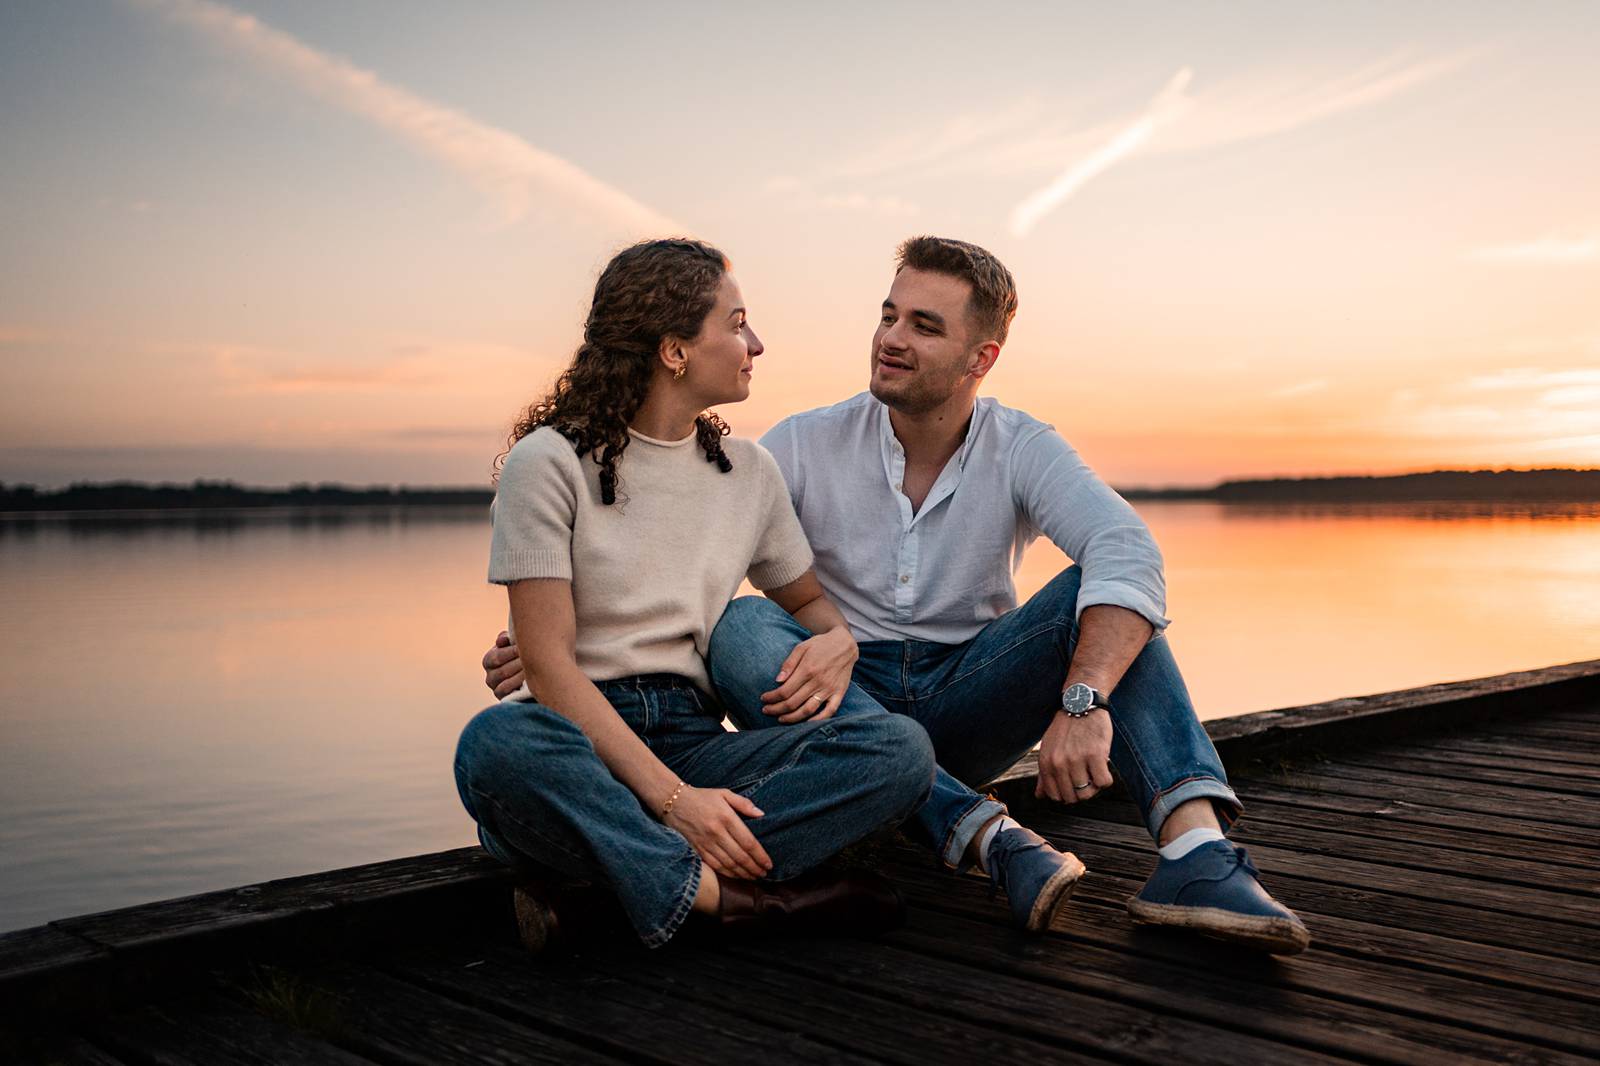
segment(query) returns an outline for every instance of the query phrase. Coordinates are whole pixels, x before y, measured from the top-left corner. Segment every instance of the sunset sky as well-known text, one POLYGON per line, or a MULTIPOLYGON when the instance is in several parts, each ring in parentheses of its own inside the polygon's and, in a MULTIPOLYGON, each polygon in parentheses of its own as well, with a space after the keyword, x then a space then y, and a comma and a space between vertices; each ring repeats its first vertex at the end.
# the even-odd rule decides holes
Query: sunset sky
POLYGON ((1236 475, 1390 472, 1437 467, 1600 465, 1600 3, 1168 4, 606 4, 9 0, 0 12, 0 480, 49 484, 115 478, 483 485, 513 413, 547 385, 571 353, 596 271, 614 249, 637 237, 684 231, 729 251, 768 352, 757 363, 752 400, 722 412, 742 435, 864 388, 871 334, 899 238, 926 231, 972 240, 997 252, 1018 278, 1022 309, 986 392, 1054 423, 1110 481, 1124 486, 1205 483, 1236 475))

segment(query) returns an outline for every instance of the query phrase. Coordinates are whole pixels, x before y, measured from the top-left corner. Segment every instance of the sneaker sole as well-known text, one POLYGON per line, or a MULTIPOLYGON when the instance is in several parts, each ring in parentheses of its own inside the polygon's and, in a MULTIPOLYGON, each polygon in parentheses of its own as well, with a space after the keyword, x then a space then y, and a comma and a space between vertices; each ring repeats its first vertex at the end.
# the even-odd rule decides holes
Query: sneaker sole
POLYGON ((1188 929, 1200 934, 1274 954, 1291 955, 1304 951, 1310 944, 1310 934, 1303 924, 1283 917, 1242 915, 1217 908, 1201 908, 1152 903, 1131 898, 1127 905, 1129 913, 1136 923, 1188 929))
POLYGON ((1027 932, 1038 933, 1047 930, 1056 916, 1070 898, 1078 882, 1087 871, 1083 863, 1072 853, 1062 853, 1067 862, 1048 879, 1035 900, 1024 928, 1027 932))

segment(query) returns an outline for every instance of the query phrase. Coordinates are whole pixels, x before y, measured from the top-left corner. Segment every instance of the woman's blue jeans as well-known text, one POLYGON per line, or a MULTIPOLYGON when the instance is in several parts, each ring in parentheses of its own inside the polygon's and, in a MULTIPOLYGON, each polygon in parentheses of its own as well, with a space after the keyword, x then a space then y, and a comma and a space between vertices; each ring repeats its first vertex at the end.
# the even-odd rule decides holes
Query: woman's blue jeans
MULTIPOLYGON (((911 719, 885 715, 801 724, 784 730, 732 734, 721 726, 724 709, 682 677, 651 675, 599 683, 600 692, 667 767, 692 786, 730 789, 752 799, 765 815, 746 822, 774 863, 770 880, 793 878, 885 824, 898 823, 926 801, 935 770, 928 734, 911 719)), ((465 727, 456 752, 455 773, 459 793, 486 850, 510 866, 555 870, 570 877, 607 883, 616 893, 640 939, 651 948, 666 943, 687 916, 699 887, 702 861, 683 836, 645 811, 636 796, 610 773, 583 732, 565 716, 534 702, 500 702, 479 713, 465 727)))
MULTIPOLYGON (((1060 706, 1060 696, 1076 642, 1076 602, 1082 571, 1075 565, 1061 573, 1024 604, 997 619, 965 644, 947 645, 912 640, 863 642, 849 692, 835 721, 890 711, 921 723, 932 740, 939 763, 932 792, 908 826, 951 867, 959 867, 973 835, 1004 807, 972 791, 1005 771, 1038 743, 1060 706)), ((1200 723, 1166 639, 1157 637, 1142 650, 1112 693, 1114 736, 1110 760, 1139 807, 1152 838, 1177 805, 1201 796, 1212 800, 1225 829, 1241 810, 1215 749, 1200 723)), ((774 603, 758 596, 734 599, 712 634, 707 660, 715 689, 737 727, 754 730, 779 724, 761 712, 760 693, 776 688, 775 674, 795 644, 810 634, 774 603)))

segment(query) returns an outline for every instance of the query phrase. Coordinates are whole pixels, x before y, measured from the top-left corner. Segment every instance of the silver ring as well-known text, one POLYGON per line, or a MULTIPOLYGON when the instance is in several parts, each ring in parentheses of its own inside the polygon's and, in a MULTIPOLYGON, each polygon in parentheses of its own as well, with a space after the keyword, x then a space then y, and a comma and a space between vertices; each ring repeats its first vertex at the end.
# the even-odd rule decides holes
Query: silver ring
POLYGON ((819 695, 813 695, 808 698, 808 702, 811 700, 821 700, 824 698, 819 695))
POLYGON ((1086 783, 1073 786, 1074 790, 1083 790, 1092 787, 1092 782, 1090 783, 1086 783))

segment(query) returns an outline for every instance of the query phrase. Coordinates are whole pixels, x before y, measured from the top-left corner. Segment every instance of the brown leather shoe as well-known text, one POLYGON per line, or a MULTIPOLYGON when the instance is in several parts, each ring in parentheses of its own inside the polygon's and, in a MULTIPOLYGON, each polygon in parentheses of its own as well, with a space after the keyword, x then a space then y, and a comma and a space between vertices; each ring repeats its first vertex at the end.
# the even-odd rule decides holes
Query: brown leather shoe
POLYGON ((905 904, 896 888, 884 876, 864 870, 838 873, 816 870, 786 881, 775 882, 732 879, 719 876, 720 900, 718 919, 721 928, 742 933, 796 931, 825 934, 873 936, 893 929, 904 923, 905 904))
POLYGON ((555 947, 562 939, 562 926, 552 894, 546 885, 535 882, 528 882, 515 886, 513 896, 514 909, 519 938, 525 948, 532 954, 541 954, 555 947))

